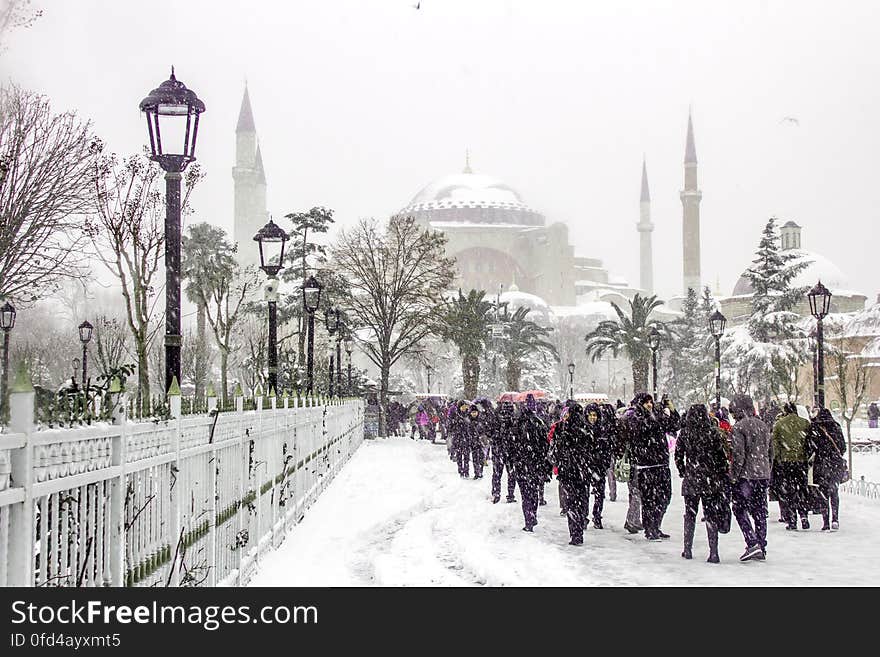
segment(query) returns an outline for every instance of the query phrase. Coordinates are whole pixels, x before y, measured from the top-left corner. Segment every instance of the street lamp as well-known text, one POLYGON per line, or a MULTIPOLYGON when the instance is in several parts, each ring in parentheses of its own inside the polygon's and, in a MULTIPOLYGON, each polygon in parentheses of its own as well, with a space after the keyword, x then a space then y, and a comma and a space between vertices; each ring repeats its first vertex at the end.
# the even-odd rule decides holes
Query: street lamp
POLYGON ((0 400, 0 406, 2 406, 2 419, 6 419, 6 411, 8 403, 8 381, 9 359, 9 350, 10 332, 14 326, 17 312, 11 303, 7 301, 0 309, 0 328, 2 328, 4 334, 3 345, 2 397, 0 400))
POLYGON ((721 405, 721 393, 720 393, 721 379, 720 339, 723 336, 726 325, 726 318, 717 308, 714 313, 709 317, 709 324, 710 332, 715 341, 715 353, 716 375, 715 381, 716 405, 717 412, 720 413, 721 405))
POLYGON ((653 396, 656 402, 657 396, 658 369, 657 354, 660 345, 662 336, 656 327, 651 327, 648 337, 649 344, 652 354, 652 388, 653 396))
POLYGON ((433 368, 430 364, 426 364, 427 383, 428 387, 428 393, 432 393, 431 377, 433 368))
POLYGON ((82 343, 83 356, 82 359, 82 384, 84 391, 87 390, 87 346, 92 337, 93 331, 93 325, 86 320, 81 323, 78 328, 79 338, 82 343))
POLYGON ((352 370, 351 357, 353 344, 349 333, 347 333, 344 341, 345 345, 345 349, 348 358, 347 375, 347 391, 350 396, 352 393, 352 370))
MULTIPOLYGON (((331 337, 340 329, 340 312, 338 308, 328 308, 325 312, 325 324, 328 332, 331 337)), ((334 395, 334 355, 331 353, 329 364, 329 393, 331 397, 334 395)), ((337 340, 337 348, 336 359, 338 368, 341 370, 341 360, 339 352, 339 340, 337 340)))
POLYGON ((817 364, 817 399, 819 407, 825 407, 824 374, 824 350, 823 319, 828 315, 830 307, 831 293, 820 281, 808 293, 808 297, 812 316, 816 318, 817 364))
POLYGON ((307 376, 307 393, 311 394, 313 392, 314 338, 314 315, 319 306, 321 293, 321 286, 314 276, 309 276, 304 282, 302 288, 303 306, 308 316, 307 376))
POLYGON ((195 93, 175 78, 173 66, 170 78, 162 83, 140 102, 139 108, 146 116, 151 152, 150 159, 158 163, 165 172, 166 190, 166 211, 164 231, 165 242, 166 296, 165 319, 165 391, 169 390, 174 379, 181 380, 181 329, 180 325, 181 307, 180 283, 181 275, 180 259, 181 231, 181 175, 188 164, 196 159, 195 152, 200 114, 205 111, 205 106, 195 93))
POLYGON ((817 331, 815 327, 809 333, 812 361, 813 385, 813 398, 814 406, 818 408, 818 369, 817 336, 817 331))
POLYGON ((573 390, 573 377, 575 369, 575 364, 572 362, 570 362, 567 367, 569 375, 570 380, 569 399, 574 399, 573 390))
POLYGON ((277 305, 279 285, 277 275, 283 267, 284 250, 286 242, 289 238, 286 232, 274 223, 270 218, 269 222, 258 231, 253 239, 258 242, 261 269, 266 273, 268 278, 265 289, 265 299, 268 304, 268 367, 269 389, 277 394, 277 305))

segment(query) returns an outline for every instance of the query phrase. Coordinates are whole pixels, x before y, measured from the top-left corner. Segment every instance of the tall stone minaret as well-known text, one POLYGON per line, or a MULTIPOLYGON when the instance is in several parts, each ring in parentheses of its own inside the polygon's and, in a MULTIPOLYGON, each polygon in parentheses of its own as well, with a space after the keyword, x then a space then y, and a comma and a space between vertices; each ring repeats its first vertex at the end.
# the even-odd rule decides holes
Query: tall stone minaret
POLYGON ((700 260, 700 219, 699 206, 703 193, 698 189, 697 170, 697 163, 691 114, 689 112, 684 163, 685 176, 684 189, 679 195, 683 206, 683 289, 685 296, 689 288, 693 288, 699 295, 701 289, 700 260))
POLYGON ((645 161, 643 157, 643 163, 641 183, 640 212, 640 220, 637 225, 637 229, 640 234, 640 288, 649 296, 654 294, 653 277, 652 232, 654 228, 650 215, 650 198, 645 161))
POLYGON ((266 179, 251 106, 248 89, 245 87, 236 129, 235 164, 232 170, 234 182, 234 222, 233 239, 238 244, 237 259, 242 266, 259 265, 259 252, 253 237, 268 220, 268 213, 266 209, 266 179))

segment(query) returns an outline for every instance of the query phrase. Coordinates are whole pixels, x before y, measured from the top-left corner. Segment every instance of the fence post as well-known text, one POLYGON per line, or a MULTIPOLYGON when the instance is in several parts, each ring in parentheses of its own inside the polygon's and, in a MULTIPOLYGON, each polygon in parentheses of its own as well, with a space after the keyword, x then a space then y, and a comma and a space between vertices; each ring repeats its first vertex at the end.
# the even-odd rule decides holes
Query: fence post
POLYGON ((34 405, 35 393, 28 374, 22 365, 18 370, 9 394, 10 432, 25 434, 25 444, 21 449, 11 450, 11 485, 24 488, 24 498, 22 502, 10 506, 9 531, 9 546, 7 560, 7 581, 9 586, 25 586, 29 587, 34 585, 34 503, 32 490, 33 482, 33 447, 32 438, 34 430, 34 405))
POLYGON ((233 392, 236 416, 238 421, 239 451, 238 465, 239 469, 238 486, 238 507, 236 511, 237 526, 236 543, 237 564, 236 579, 236 585, 241 586, 243 582, 242 573, 242 557, 244 550, 243 546, 239 545, 239 540, 241 536, 243 511, 241 502, 244 497, 244 483, 247 473, 247 456, 244 431, 243 427, 244 423, 244 398, 241 386, 237 383, 233 392))
POLYGON ((109 387, 112 424, 120 427, 120 435, 112 437, 111 448, 111 465, 120 467, 119 475, 110 480, 110 560, 110 581, 104 584, 116 587, 124 585, 126 536, 124 506, 127 483, 125 467, 127 460, 126 452, 127 442, 127 399, 118 377, 114 377, 109 387))
POLYGON ((170 463, 172 485, 170 493, 170 520, 169 524, 170 536, 169 544, 172 560, 170 565, 171 571, 169 586, 178 587, 180 582, 180 570, 178 566, 178 560, 181 548, 180 544, 181 538, 180 504, 181 496, 180 491, 181 485, 177 485, 177 476, 180 472, 181 404, 181 392, 176 377, 172 377, 172 382, 168 392, 168 398, 173 429, 173 446, 174 460, 170 463))
MULTIPOLYGON (((208 463, 208 488, 210 492, 208 533, 207 540, 208 562, 209 567, 207 584, 210 588, 217 585, 217 555, 216 549, 217 537, 216 527, 217 517, 217 499, 218 495, 217 484, 217 450, 212 447, 208 463)), ((218 406, 218 400, 212 380, 208 385, 206 393, 207 404, 206 409, 209 415, 213 412, 219 413, 218 406)), ((218 416, 213 422, 220 421, 218 416)))

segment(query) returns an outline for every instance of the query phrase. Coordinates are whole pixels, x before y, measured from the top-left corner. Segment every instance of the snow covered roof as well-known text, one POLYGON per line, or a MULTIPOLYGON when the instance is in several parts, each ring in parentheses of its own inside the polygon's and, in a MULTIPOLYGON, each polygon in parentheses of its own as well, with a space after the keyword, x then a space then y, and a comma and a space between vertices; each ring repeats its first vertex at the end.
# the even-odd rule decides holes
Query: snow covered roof
POLYGON ((536 214, 536 218, 540 218, 540 214, 522 201, 518 193, 508 185, 499 179, 488 175, 471 173, 468 168, 465 172, 443 176, 430 183, 419 192, 401 212, 403 214, 428 210, 463 208, 494 208, 511 210, 536 214))
POLYGON ((617 317, 610 303, 602 301, 594 301, 572 306, 555 306, 551 307, 554 316, 560 319, 594 318, 600 321, 606 319, 614 319, 617 317))
POLYGON ((842 332, 845 337, 859 337, 880 336, 880 304, 875 304, 862 311, 849 316, 842 328, 842 332))
POLYGON ((508 290, 500 295, 500 303, 507 303, 512 309, 521 306, 527 306, 531 308, 536 308, 549 309, 548 304, 539 296, 525 292, 508 290))
MULTIPOLYGON (((849 280, 837 265, 821 254, 801 249, 790 249, 784 252, 796 256, 792 263, 810 262, 807 267, 800 271, 791 283, 792 287, 812 287, 820 280, 834 294, 841 296, 852 296, 849 280)), ((733 290, 733 296, 747 295, 753 292, 750 283, 743 274, 738 280, 733 290)))

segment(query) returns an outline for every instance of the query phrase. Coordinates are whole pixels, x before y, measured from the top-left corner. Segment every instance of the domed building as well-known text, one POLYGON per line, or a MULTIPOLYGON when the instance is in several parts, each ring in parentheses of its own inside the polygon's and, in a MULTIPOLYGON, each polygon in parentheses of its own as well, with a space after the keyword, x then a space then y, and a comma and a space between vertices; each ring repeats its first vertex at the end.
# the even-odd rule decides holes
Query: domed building
POLYGON ((548 224, 543 214, 526 203, 518 192, 498 178, 473 172, 468 161, 462 173, 443 176, 424 187, 398 214, 413 217, 421 224, 443 232, 447 238, 447 256, 456 259, 458 276, 454 284, 465 289, 483 289, 490 295, 515 283, 522 292, 536 296, 549 305, 575 305, 579 294, 591 289, 591 282, 598 288, 615 287, 629 292, 629 286, 622 280, 609 285, 609 275, 600 260, 575 256, 566 224, 558 222, 548 224))
MULTIPOLYGON (((802 248, 802 227, 793 221, 788 221, 780 229, 781 252, 795 256, 791 263, 808 263, 806 267, 799 272, 791 283, 792 287, 805 287, 812 288, 820 280, 832 293, 830 313, 846 313, 864 310, 867 296, 851 289, 849 279, 835 263, 823 255, 802 248)), ((733 325, 746 320, 751 315, 751 298, 754 292, 744 272, 734 287, 732 296, 719 299, 723 313, 733 325)), ((803 301, 794 309, 798 314, 806 316, 810 314, 809 303, 805 295, 803 301)))

